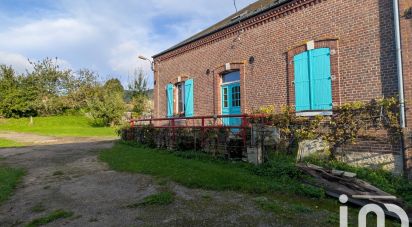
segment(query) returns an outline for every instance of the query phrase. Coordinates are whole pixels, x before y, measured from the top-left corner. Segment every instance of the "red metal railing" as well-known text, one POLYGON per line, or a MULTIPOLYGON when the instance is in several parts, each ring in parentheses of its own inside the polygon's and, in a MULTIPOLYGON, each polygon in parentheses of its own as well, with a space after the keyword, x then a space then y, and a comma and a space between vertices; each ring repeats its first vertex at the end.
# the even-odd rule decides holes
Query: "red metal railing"
POLYGON ((240 115, 212 115, 206 116, 184 117, 162 118, 134 119, 130 120, 131 127, 141 127, 149 125, 155 128, 163 128, 172 129, 172 134, 175 138, 175 130, 178 129, 188 128, 195 129, 200 129, 203 137, 204 137, 205 129, 214 129, 218 128, 235 129, 240 129, 238 133, 241 135, 243 141, 246 146, 247 134, 246 129, 250 129, 250 124, 249 119, 264 119, 265 115, 256 115, 242 114, 240 115), (237 126, 225 125, 223 123, 223 119, 229 119, 232 118, 241 118, 241 124, 237 126), (206 125, 206 120, 213 120, 208 124, 213 123, 210 125, 206 125), (181 123, 181 121, 184 121, 184 125, 180 125, 176 124, 177 122, 181 123))

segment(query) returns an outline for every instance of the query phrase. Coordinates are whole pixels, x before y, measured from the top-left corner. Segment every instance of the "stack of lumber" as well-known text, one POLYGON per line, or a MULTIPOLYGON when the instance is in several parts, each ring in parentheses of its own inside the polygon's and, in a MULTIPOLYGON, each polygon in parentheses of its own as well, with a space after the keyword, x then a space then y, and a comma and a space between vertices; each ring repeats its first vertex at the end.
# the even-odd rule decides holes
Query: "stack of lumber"
MULTIPOLYGON (((337 198, 344 194, 348 196, 350 203, 360 206, 363 206, 372 203, 376 204, 382 207, 386 203, 395 204, 401 207, 405 207, 403 201, 395 196, 381 190, 365 181, 356 178, 356 174, 348 172, 336 170, 327 169, 314 165, 306 163, 298 163, 296 167, 314 178, 306 182, 307 183, 324 189, 327 195, 337 198)), ((399 218, 396 215, 390 212, 386 212, 386 214, 395 218, 399 218)), ((410 211, 408 215, 411 221, 412 214, 410 211)))

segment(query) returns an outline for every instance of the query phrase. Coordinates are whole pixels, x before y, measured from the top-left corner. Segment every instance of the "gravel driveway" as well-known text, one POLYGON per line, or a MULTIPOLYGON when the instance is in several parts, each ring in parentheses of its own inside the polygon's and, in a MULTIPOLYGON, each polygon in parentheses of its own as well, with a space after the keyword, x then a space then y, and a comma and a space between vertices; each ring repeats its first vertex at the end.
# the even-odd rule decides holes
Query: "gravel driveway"
POLYGON ((49 224, 49 226, 204 226, 278 226, 297 225, 299 220, 289 220, 285 222, 279 219, 272 213, 262 211, 253 201, 253 196, 230 192, 219 192, 191 189, 145 175, 122 173, 111 171, 105 164, 98 160, 98 151, 112 147, 114 141, 102 140, 94 138, 68 138, 46 137, 14 133, 13 137, 36 145, 27 147, 0 149, 0 157, 6 158, 0 162, 17 167, 21 167, 27 170, 27 174, 13 196, 0 206, 0 226, 23 226, 33 219, 44 216, 57 209, 74 212, 72 217, 65 219, 61 219, 49 224), (172 204, 165 206, 153 206, 133 208, 126 208, 126 206, 140 201, 145 197, 163 190, 171 190, 177 197, 172 204))

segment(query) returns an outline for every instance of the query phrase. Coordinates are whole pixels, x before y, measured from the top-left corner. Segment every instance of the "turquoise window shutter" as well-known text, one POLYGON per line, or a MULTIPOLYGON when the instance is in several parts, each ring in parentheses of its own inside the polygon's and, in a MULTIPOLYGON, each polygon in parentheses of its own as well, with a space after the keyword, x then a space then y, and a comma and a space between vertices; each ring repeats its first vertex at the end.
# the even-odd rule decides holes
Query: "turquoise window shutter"
POLYGON ((294 57, 294 73, 295 81, 294 79, 295 91, 295 105, 296 111, 303 111, 311 109, 310 84, 309 61, 309 52, 304 52, 294 57))
POLYGON ((173 84, 167 84, 166 90, 167 98, 167 117, 173 117, 173 95, 174 97, 173 92, 173 84))
POLYGON ((311 91, 312 96, 311 105, 311 110, 332 110, 332 86, 330 54, 330 48, 321 48, 319 49, 311 50, 309 54, 310 56, 310 67, 311 91))
POLYGON ((194 86, 193 79, 191 79, 185 81, 185 115, 186 117, 190 117, 194 116, 194 86))

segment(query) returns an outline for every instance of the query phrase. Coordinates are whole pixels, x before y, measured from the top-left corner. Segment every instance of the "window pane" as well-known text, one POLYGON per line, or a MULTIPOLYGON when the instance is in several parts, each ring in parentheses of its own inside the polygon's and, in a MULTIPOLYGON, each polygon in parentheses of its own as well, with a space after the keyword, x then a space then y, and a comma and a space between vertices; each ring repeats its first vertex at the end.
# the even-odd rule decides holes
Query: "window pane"
POLYGON ((228 73, 224 75, 223 74, 222 81, 223 83, 227 83, 237 81, 241 80, 240 79, 240 73, 239 71, 236 71, 228 73))
POLYGON ((237 87, 232 87, 232 106, 235 107, 239 107, 241 103, 240 102, 241 95, 240 94, 240 86, 235 86, 237 87))
POLYGON ((228 90, 229 89, 225 88, 223 90, 223 105, 224 107, 228 107, 228 96, 227 92, 228 94, 228 90))
POLYGON ((179 113, 183 113, 185 111, 184 104, 184 85, 185 84, 181 83, 177 85, 178 93, 178 111, 179 113))

